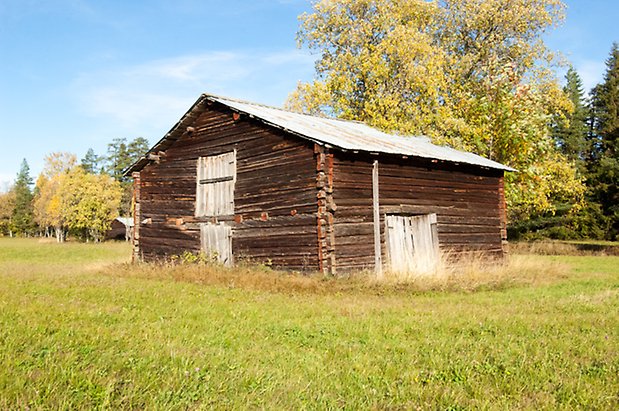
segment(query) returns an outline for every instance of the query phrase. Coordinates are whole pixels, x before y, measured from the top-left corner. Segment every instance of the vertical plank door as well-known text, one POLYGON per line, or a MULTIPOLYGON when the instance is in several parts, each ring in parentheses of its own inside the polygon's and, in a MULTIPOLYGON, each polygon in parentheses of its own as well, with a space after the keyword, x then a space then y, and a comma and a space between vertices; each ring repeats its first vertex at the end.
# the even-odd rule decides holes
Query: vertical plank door
POLYGON ((222 222, 218 223, 200 223, 201 248, 209 257, 215 259, 220 263, 228 266, 232 264, 232 228, 228 225, 222 222))
POLYGON ((225 154, 198 158, 197 164, 195 217, 209 217, 213 221, 200 224, 201 247, 202 251, 211 257, 215 257, 222 264, 229 265, 233 264, 232 245, 232 227, 224 222, 218 221, 221 216, 234 216, 234 188, 236 180, 236 150, 225 154))
POLYGON ((390 271, 397 273, 428 273, 435 270, 439 261, 438 244, 436 236, 436 214, 414 216, 390 215, 385 216, 387 251, 390 271))

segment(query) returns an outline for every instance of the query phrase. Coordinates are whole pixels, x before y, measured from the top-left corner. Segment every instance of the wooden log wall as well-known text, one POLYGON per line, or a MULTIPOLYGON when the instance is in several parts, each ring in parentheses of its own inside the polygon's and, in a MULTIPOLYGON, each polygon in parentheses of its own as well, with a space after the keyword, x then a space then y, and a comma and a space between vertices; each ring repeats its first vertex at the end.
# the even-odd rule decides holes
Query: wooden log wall
POLYGON ((316 162, 313 145, 262 124, 255 120, 233 113, 229 108, 211 102, 191 124, 187 131, 163 153, 159 154, 159 161, 148 164, 141 171, 140 195, 141 201, 140 252, 146 260, 179 254, 185 250, 197 252, 200 248, 200 222, 213 221, 195 216, 197 158, 237 151, 237 173, 234 194, 235 200, 234 215, 217 219, 227 221, 233 228, 232 248, 235 260, 248 259, 290 269, 318 270, 318 260, 316 210, 317 206, 316 183, 316 162))
MULTIPOLYGON (((502 172, 461 165, 457 165, 412 158, 408 159, 388 158, 381 156, 378 164, 381 229, 382 259, 386 260, 384 215, 389 214, 437 214, 439 246, 442 251, 458 255, 473 251, 480 251, 497 256, 503 255, 502 233, 504 229, 504 204, 502 200, 502 172)), ((374 250, 372 204, 372 162, 377 157, 355 155, 347 153, 336 153, 333 167, 333 195, 337 210, 334 221, 336 266, 338 270, 374 269, 374 250)))
POLYGON ((336 152, 333 163, 333 196, 337 209, 334 220, 335 245, 336 249, 335 256, 337 270, 348 271, 374 268, 374 244, 372 186, 372 159, 361 158, 336 152))

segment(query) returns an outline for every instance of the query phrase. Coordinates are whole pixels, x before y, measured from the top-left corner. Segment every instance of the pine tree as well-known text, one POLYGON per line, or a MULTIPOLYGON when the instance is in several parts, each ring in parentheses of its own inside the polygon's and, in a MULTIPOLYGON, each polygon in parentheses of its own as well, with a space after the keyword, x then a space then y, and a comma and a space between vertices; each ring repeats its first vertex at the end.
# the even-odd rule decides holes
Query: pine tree
POLYGON ((593 128, 594 146, 597 152, 592 155, 589 165, 590 173, 589 181, 596 200, 601 204, 604 214, 611 219, 611 228, 609 236, 612 240, 619 236, 619 45, 615 42, 611 49, 610 56, 606 62, 606 71, 603 82, 595 87, 592 93, 592 106, 594 115, 593 128))
POLYGON ((81 165, 84 170, 88 173, 97 174, 101 172, 101 162, 102 160, 100 156, 96 155, 93 149, 89 148, 84 157, 81 161, 81 165))
POLYGON ((138 137, 128 142, 126 138, 119 138, 113 139, 111 143, 108 144, 108 154, 106 158, 107 162, 107 173, 120 182, 126 182, 130 179, 123 177, 123 172, 147 152, 149 148, 148 141, 142 137, 138 137))
POLYGON ((148 141, 142 137, 138 137, 129 142, 124 138, 119 138, 113 139, 112 143, 108 144, 107 167, 107 173, 115 179, 120 182, 123 192, 119 213, 124 216, 130 214, 132 193, 132 187, 130 178, 123 176, 123 172, 140 158, 145 155, 149 148, 148 141))
POLYGON ((149 148, 148 140, 142 137, 138 137, 133 140, 127 145, 127 151, 129 156, 131 160, 131 164, 132 164, 144 155, 145 155, 149 148))
POLYGON ((123 181, 122 171, 131 164, 128 151, 126 138, 115 138, 108 145, 107 165, 106 170, 108 174, 118 181, 123 181))
POLYGON ((588 123, 589 112, 585 101, 582 81, 576 70, 571 66, 567 72, 565 77, 567 82, 563 90, 573 105, 574 111, 563 119, 558 120, 554 130, 555 139, 560 150, 567 158, 575 163, 581 175, 585 174, 585 158, 587 157, 588 147, 587 137, 589 128, 588 123))
POLYGON ((15 200, 12 219, 12 224, 16 233, 23 235, 29 235, 34 230, 35 226, 33 212, 33 204, 32 206, 33 194, 31 188, 33 181, 29 173, 29 167, 27 161, 24 159, 22 163, 13 188, 15 195, 15 200))

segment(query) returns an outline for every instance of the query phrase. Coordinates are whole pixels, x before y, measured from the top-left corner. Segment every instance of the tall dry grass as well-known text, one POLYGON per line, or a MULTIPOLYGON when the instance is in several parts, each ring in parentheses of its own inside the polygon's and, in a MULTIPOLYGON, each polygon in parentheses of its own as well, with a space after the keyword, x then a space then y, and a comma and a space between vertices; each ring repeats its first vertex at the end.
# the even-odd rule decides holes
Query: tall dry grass
POLYGON ((386 273, 380 280, 370 271, 362 271, 336 276, 330 276, 319 273, 305 273, 281 271, 260 265, 246 264, 230 268, 210 263, 187 263, 176 261, 171 262, 128 264, 116 264, 101 271, 103 275, 177 281, 280 293, 300 293, 327 294, 347 292, 368 292, 373 293, 404 292, 453 291, 473 292, 479 290, 497 290, 517 286, 533 286, 554 282, 566 277, 569 268, 562 264, 526 255, 513 255, 504 260, 489 260, 479 255, 441 264, 434 272, 427 274, 405 273, 386 273))
POLYGON ((511 255, 503 259, 496 259, 488 258, 482 254, 474 254, 463 257, 455 258, 448 256, 443 256, 440 263, 436 269, 428 273, 387 273, 382 283, 402 285, 421 291, 467 291, 503 289, 516 286, 533 286, 551 283, 567 277, 569 267, 558 262, 545 260, 529 255, 511 255))

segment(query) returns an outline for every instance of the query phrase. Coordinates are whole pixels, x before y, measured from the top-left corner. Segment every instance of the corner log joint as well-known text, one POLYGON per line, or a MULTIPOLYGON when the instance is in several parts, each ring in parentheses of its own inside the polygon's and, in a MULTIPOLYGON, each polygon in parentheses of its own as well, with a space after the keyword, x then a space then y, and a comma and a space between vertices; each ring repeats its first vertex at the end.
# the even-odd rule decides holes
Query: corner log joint
POLYGON ((336 274, 335 237, 334 226, 334 214, 337 208, 333 198, 333 154, 329 152, 328 148, 315 144, 314 150, 316 159, 317 217, 318 251, 319 265, 320 271, 326 274, 336 274))

